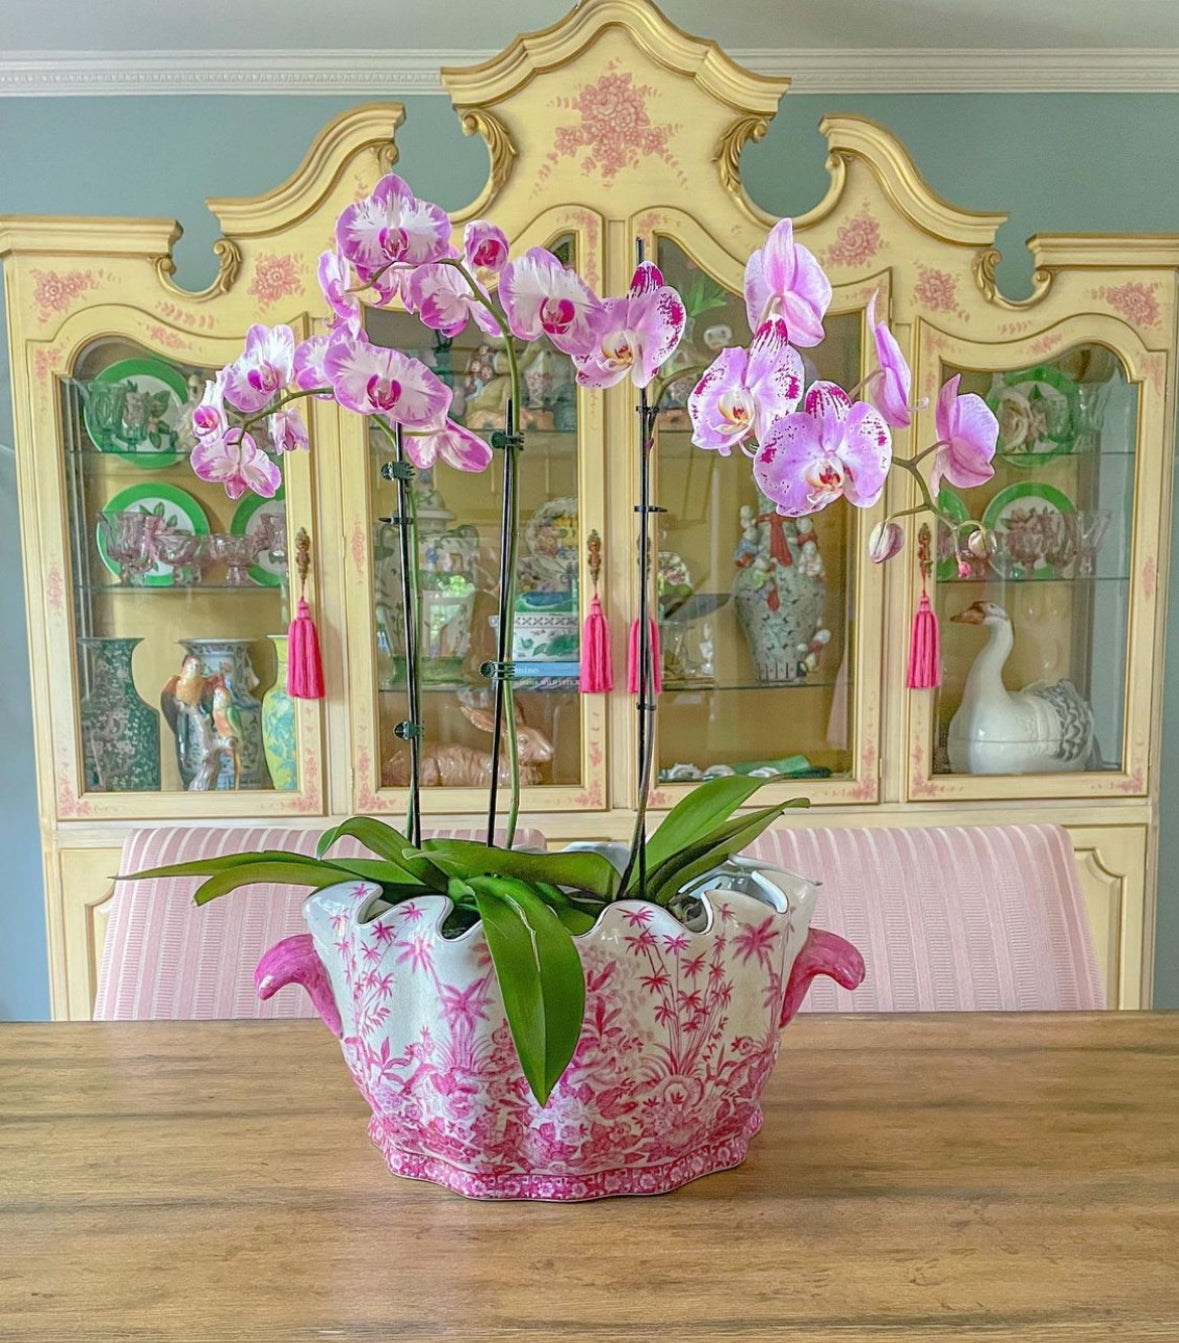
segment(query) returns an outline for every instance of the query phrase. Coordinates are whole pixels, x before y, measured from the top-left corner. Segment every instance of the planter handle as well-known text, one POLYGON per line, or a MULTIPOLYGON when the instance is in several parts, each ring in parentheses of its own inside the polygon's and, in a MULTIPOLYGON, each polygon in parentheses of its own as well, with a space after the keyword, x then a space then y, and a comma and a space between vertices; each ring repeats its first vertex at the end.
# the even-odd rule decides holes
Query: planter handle
POLYGON ((278 942, 263 954, 255 971, 255 985, 259 997, 266 1001, 279 989, 291 983, 299 984, 305 989, 323 1022, 337 1039, 342 1035, 342 1022, 334 997, 329 977, 315 949, 312 935, 307 933, 288 937, 278 942))
POLYGON ((796 1013, 805 997, 812 979, 820 973, 829 976, 846 989, 853 990, 862 982, 865 974, 865 965, 861 954, 851 943, 831 932, 813 928, 808 931, 807 939, 792 966, 782 1006, 779 1025, 783 1028, 796 1013))

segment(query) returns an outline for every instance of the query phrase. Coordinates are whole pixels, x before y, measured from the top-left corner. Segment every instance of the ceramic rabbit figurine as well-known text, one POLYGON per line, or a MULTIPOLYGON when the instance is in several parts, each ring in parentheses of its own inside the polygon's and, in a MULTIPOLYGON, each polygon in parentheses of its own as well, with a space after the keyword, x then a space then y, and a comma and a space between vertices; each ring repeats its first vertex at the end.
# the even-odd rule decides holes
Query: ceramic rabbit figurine
MULTIPOLYGON (((467 787, 485 787, 490 783, 491 753, 459 744, 445 744, 424 752, 421 763, 421 785, 426 786, 467 787)), ((517 703, 516 710, 518 755, 521 767, 521 783, 526 786, 540 783, 539 765, 552 761, 554 752, 551 741, 538 729, 527 725, 517 703)), ((409 761, 406 753, 401 753, 386 764, 384 786, 406 786, 409 781, 409 761)), ((493 716, 491 710, 459 705, 464 717, 477 728, 489 734, 493 731, 493 716)), ((499 779, 502 784, 508 781, 507 752, 501 752, 499 779)))

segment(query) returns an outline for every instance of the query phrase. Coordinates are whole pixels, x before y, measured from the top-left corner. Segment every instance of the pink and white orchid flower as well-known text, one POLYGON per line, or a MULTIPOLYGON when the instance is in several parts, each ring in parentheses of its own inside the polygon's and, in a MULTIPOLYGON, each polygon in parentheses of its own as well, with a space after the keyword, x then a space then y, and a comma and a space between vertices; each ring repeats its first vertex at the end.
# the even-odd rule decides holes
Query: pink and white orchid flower
POLYGON ((400 423, 411 428, 425 428, 442 420, 449 409, 453 393, 438 377, 421 362, 396 350, 372 344, 361 335, 350 332, 338 333, 329 342, 324 359, 324 367, 339 404, 360 414, 377 415, 391 423, 400 423))
POLYGON ((859 508, 873 505, 882 493, 892 459, 890 430, 879 410, 863 401, 852 403, 845 392, 834 383, 817 382, 808 390, 803 409, 774 422, 755 456, 753 472, 758 485, 784 516, 799 516, 819 511, 843 496, 859 508))
POLYGON ((238 410, 250 414, 261 411, 292 379, 295 338, 290 326, 279 325, 272 328, 255 324, 248 329, 243 354, 225 369, 225 399, 238 410))
POLYGON ((464 253, 469 266, 476 270, 488 270, 498 274, 509 260, 510 248, 507 237, 499 227, 487 220, 475 220, 467 224, 464 231, 464 253))
POLYGON ((337 248, 321 254, 318 265, 318 276, 320 287, 337 320, 333 325, 338 325, 339 321, 355 321, 360 319, 361 305, 358 295, 352 291, 353 276, 350 263, 337 248))
POLYGON ((662 274, 653 262, 640 263, 634 274, 626 297, 603 299, 600 324, 595 344, 588 355, 576 358, 578 383, 589 387, 606 388, 617 384, 629 375, 636 387, 645 388, 678 346, 686 324, 686 314, 682 300, 675 289, 664 284, 662 274))
MULTIPOLYGON (((333 336, 329 335, 316 335, 305 340, 296 347, 293 359, 293 383, 298 390, 309 391, 325 387, 329 390, 318 392, 318 399, 332 399, 330 381, 324 363, 328 346, 333 336)), ((359 333, 359 323, 345 328, 355 334, 359 333)))
POLYGON ((408 307, 417 314, 425 325, 451 338, 464 329, 469 319, 473 318, 481 330, 487 335, 498 336, 501 332, 498 322, 486 305, 487 293, 480 285, 478 297, 473 291, 467 279, 454 266, 438 263, 430 263, 414 268, 402 281, 403 296, 408 307))
POLYGON ((297 410, 292 407, 286 407, 272 413, 267 420, 267 431, 274 450, 280 453, 301 449, 309 451, 310 443, 307 428, 297 410))
POLYGON ((823 319, 831 299, 831 284, 817 259, 806 247, 794 242, 792 220, 784 219, 773 227, 763 248, 754 252, 747 262, 744 280, 744 292, 750 329, 756 332, 769 316, 778 315, 785 318, 792 344, 808 347, 819 344, 824 336, 823 319))
POLYGON ((227 373, 225 368, 217 371, 213 379, 206 381, 204 392, 201 400, 192 412, 191 420, 194 433, 198 439, 206 439, 223 433, 228 426, 224 403, 224 396, 227 373))
POLYGON ((877 295, 875 291, 868 303, 866 316, 875 342, 879 371, 872 381, 871 399, 892 428, 907 428, 911 421, 910 393, 911 389, 911 371, 897 341, 890 331, 886 321, 875 322, 875 306, 877 295))
POLYGON ((446 419, 439 428, 416 434, 407 434, 404 439, 405 452, 420 469, 429 470, 440 460, 457 470, 472 472, 484 471, 492 461, 492 450, 485 440, 452 420, 446 419))
POLYGON ((251 435, 236 427, 231 427, 222 435, 202 440, 194 447, 190 459, 192 469, 204 481, 222 484, 230 500, 238 500, 247 490, 266 498, 273 498, 282 483, 281 472, 275 463, 259 447, 251 435))
POLYGON ((693 428, 692 442, 701 448, 717 450, 723 457, 752 438, 761 441, 775 421, 795 410, 801 398, 804 372, 801 356, 788 342, 786 322, 779 317, 766 322, 758 331, 748 351, 741 347, 723 349, 689 395, 688 408, 693 428))
POLYGON ((941 388, 936 406, 935 421, 939 445, 935 454, 929 480, 930 493, 936 498, 943 478, 958 488, 967 489, 984 483, 994 475, 993 459, 998 436, 998 421, 983 399, 974 393, 958 395, 961 374, 957 374, 941 388))
POLYGON ((552 253, 543 248, 533 247, 523 256, 509 261, 500 274, 499 294, 512 335, 530 342, 547 335, 556 348, 574 357, 586 356, 592 351, 602 316, 602 304, 589 287, 572 269, 564 267, 552 253))
POLYGON ((451 224, 446 212, 432 203, 418 200, 404 181, 395 174, 388 174, 379 181, 370 196, 346 207, 339 217, 336 230, 337 245, 343 257, 354 265, 361 280, 368 285, 380 277, 382 297, 391 297, 397 288, 398 272, 388 268, 399 263, 419 265, 450 254, 451 224))

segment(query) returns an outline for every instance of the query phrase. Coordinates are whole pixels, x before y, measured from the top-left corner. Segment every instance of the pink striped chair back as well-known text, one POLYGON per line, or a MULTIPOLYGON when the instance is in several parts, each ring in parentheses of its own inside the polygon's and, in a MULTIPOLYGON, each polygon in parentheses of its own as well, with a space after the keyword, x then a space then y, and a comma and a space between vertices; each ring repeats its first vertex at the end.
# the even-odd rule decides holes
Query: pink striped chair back
MULTIPOLYGON (((306 930, 301 911, 306 889, 263 885, 248 887, 199 909, 192 902, 195 878, 175 878, 116 883, 99 969, 94 1014, 95 1020, 311 1017, 316 1013, 307 995, 290 991, 261 1003, 254 989, 254 969, 263 952, 280 939, 306 930)), ((286 827, 248 828, 179 826, 132 830, 124 843, 120 871, 129 872, 230 853, 272 848, 313 855, 321 831, 286 827)), ((482 838, 484 833, 469 828, 432 830, 434 837, 482 838)), ((538 830, 520 830, 517 844, 544 848, 545 839, 538 830)), ((366 853, 355 841, 343 840, 337 848, 340 853, 366 853)))
POLYGON ((747 852, 822 883, 813 922, 853 942, 862 952, 868 969, 864 983, 852 993, 825 978, 814 980, 802 1010, 819 1011, 1087 1010, 1105 1007, 1104 994, 1090 937, 1072 846, 1066 830, 1052 826, 1020 826, 915 828, 784 828, 765 833, 747 852))

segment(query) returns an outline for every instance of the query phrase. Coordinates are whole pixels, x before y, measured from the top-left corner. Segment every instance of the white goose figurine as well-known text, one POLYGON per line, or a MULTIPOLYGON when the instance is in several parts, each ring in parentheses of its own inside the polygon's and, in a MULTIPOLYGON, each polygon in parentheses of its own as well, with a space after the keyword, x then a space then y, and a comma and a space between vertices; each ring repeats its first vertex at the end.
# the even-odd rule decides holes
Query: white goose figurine
POLYGON ((988 642, 976 657, 966 679, 962 701, 949 726, 948 752, 951 769, 962 774, 1016 774, 1083 770, 1088 764, 1093 746, 1094 726, 1092 709, 1068 679, 1051 684, 1036 682, 1016 692, 1006 690, 1001 673, 1014 645, 1012 622, 1004 608, 992 602, 979 601, 952 617, 953 622, 982 625, 990 632, 988 642))

